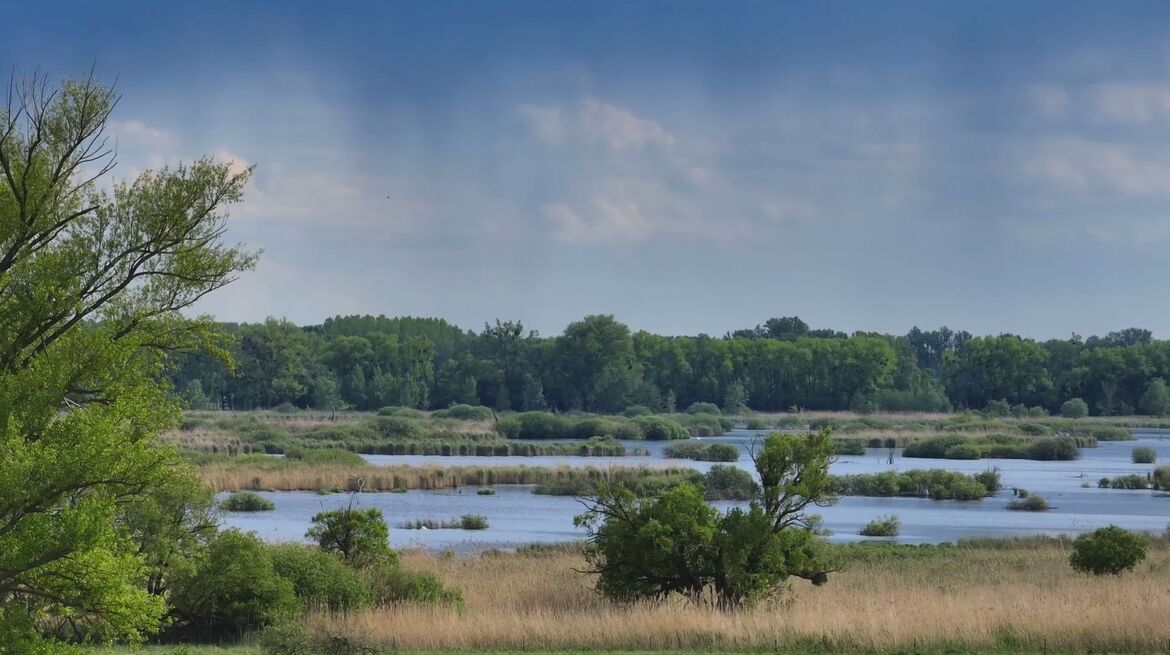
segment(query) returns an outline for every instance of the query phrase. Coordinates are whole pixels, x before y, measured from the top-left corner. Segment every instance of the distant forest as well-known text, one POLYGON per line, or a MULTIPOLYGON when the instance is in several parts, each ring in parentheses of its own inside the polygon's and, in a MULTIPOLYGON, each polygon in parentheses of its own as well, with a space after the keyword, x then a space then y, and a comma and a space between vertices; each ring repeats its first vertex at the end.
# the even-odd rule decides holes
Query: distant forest
POLYGON ((593 315, 571 324, 560 336, 543 337, 515 322, 497 322, 476 333, 433 318, 354 316, 330 318, 321 325, 302 327, 280 320, 224 326, 238 338, 232 348, 236 364, 234 372, 207 355, 176 353, 169 374, 176 390, 195 408, 256 409, 291 405, 302 408, 370 410, 392 405, 431 409, 464 402, 505 410, 617 412, 637 404, 659 412, 681 410, 696 402, 711 402, 731 411, 847 410, 866 411, 941 411, 972 409, 1018 414, 1058 411, 1067 399, 1082 398, 1093 415, 1170 413, 1170 398, 1163 380, 1170 377, 1170 341, 1154 341, 1149 330, 1132 328, 1098 337, 1037 341, 1012 335, 975 337, 964 331, 914 329, 902 336, 814 329, 796 317, 778 318, 716 338, 708 335, 671 337, 633 331, 609 315, 593 315))

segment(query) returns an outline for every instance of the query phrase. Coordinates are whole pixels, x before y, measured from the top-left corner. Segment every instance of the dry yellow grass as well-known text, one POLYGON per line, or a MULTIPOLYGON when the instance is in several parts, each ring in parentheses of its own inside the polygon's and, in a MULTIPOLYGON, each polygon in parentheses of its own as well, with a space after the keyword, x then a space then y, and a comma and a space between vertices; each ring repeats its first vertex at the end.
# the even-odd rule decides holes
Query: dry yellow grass
POLYGON ((404 553, 404 565, 430 571, 462 590, 468 605, 465 610, 407 607, 374 610, 342 616, 315 613, 309 621, 315 629, 406 649, 755 649, 816 647, 842 651, 924 649, 949 647, 1077 652, 1164 652, 1170 642, 1170 552, 1159 550, 1134 573, 1119 577, 1093 577, 1074 573, 1067 563, 1067 551, 1057 545, 1022 550, 956 549, 943 555, 855 564, 822 587, 796 583, 784 601, 748 612, 721 613, 674 602, 627 607, 608 604, 593 592, 589 578, 572 570, 583 566, 580 554, 567 552, 451 558, 418 552, 404 553))
POLYGON ((373 466, 356 467, 332 465, 296 466, 274 459, 270 465, 252 466, 216 463, 199 467, 199 473, 204 482, 217 491, 264 490, 286 491, 332 489, 354 489, 360 479, 363 489, 374 491, 386 491, 398 489, 437 489, 461 486, 484 486, 510 484, 538 484, 579 480, 583 477, 593 480, 611 480, 618 476, 628 477, 641 475, 686 474, 690 469, 638 467, 584 468, 562 467, 447 467, 373 466))

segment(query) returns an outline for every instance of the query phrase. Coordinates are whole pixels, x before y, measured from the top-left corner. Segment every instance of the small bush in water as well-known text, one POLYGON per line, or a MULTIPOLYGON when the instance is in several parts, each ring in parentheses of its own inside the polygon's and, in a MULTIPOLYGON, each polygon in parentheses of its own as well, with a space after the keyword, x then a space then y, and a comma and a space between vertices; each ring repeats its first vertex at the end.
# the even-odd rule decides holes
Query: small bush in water
POLYGON ((270 511, 275 509, 274 503, 254 492, 247 491, 234 493, 222 502, 220 506, 224 511, 233 512, 249 512, 270 511))
POLYGON ((860 530, 859 534, 863 536, 878 537, 893 537, 898 535, 900 531, 900 519, 895 514, 883 517, 879 517, 869 522, 860 530))
POLYGON ((1157 458, 1156 452, 1153 447, 1143 446, 1134 447, 1132 451, 1132 460, 1134 463, 1145 464, 1150 464, 1155 462, 1157 458))
POLYGON ((1006 509, 1018 511, 1045 511, 1051 508, 1044 497, 1035 495, 1026 496, 1026 498, 1010 501, 1006 509))
POLYGON ((488 487, 486 488, 481 488, 476 491, 477 495, 486 496, 492 496, 496 495, 496 489, 488 487))

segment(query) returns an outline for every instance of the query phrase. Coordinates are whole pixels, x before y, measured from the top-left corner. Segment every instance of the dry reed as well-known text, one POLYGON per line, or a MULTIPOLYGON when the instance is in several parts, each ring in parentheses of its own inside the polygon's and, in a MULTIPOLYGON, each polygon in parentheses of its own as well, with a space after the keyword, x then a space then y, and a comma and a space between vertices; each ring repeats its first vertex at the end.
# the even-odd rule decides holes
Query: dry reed
POLYGON ((1021 549, 955 548, 942 555, 901 560, 888 558, 858 564, 832 577, 824 588, 795 583, 783 601, 751 611, 723 613, 676 602, 652 603, 632 607, 612 605, 594 594, 589 577, 573 572, 584 565, 578 552, 489 554, 463 559, 410 551, 402 558, 408 567, 431 571, 462 590, 468 605, 464 611, 403 606, 344 615, 314 614, 309 621, 314 629, 406 649, 770 649, 815 646, 820 650, 879 651, 932 648, 1009 649, 1056 651, 1164 652, 1170 641, 1170 593, 1170 552, 1160 549, 1134 573, 1119 577, 1095 577, 1074 573, 1067 563, 1068 551, 1061 545, 1021 549))

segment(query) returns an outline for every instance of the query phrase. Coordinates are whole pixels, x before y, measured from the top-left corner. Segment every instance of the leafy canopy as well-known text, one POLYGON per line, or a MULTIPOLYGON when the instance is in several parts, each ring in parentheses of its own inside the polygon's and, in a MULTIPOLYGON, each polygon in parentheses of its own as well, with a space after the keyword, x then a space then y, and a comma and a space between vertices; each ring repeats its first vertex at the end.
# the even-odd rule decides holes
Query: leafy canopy
POLYGON ((254 263, 254 255, 224 243, 226 206, 239 200, 250 173, 208 159, 143 173, 133 180, 98 186, 115 162, 104 129, 118 98, 94 79, 66 80, 57 87, 36 76, 12 84, 0 114, 0 643, 32 643, 39 640, 39 626, 87 624, 91 634, 134 640, 157 628, 164 604, 141 583, 152 558, 149 543, 141 554, 128 537, 134 523, 116 522, 120 508, 166 485, 177 465, 174 453, 159 446, 154 436, 176 422, 179 409, 160 380, 164 352, 191 348, 223 353, 225 342, 208 319, 187 320, 180 312, 254 263))

